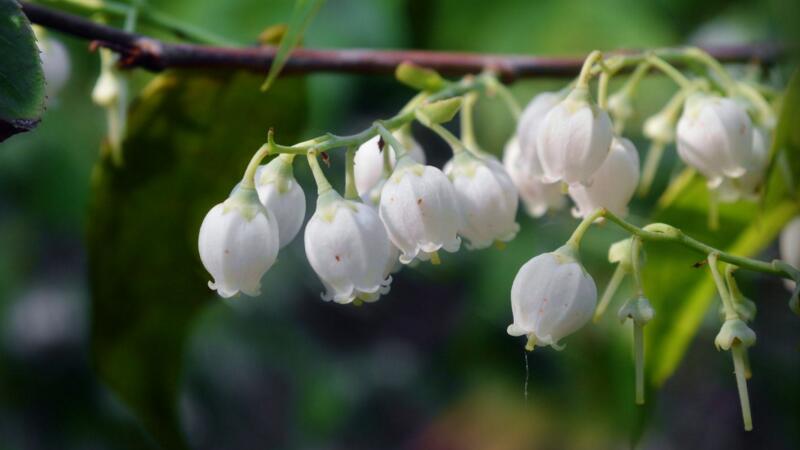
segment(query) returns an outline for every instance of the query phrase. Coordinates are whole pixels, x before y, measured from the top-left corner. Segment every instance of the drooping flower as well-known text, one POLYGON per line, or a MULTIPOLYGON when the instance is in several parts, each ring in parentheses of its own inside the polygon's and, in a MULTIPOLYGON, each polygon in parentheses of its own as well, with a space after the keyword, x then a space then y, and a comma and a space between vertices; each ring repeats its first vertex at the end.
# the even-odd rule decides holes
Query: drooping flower
POLYGON ((496 241, 508 242, 516 236, 520 226, 515 221, 518 203, 518 194, 513 182, 501 164, 493 157, 477 157, 466 151, 461 151, 455 155, 444 172, 452 181, 464 220, 464 225, 459 234, 469 241, 468 247, 472 249, 486 248, 496 241))
MULTIPOLYGON (((386 145, 382 151, 379 147, 380 136, 375 136, 360 146, 355 155, 355 181, 358 194, 363 198, 370 195, 370 193, 381 180, 383 171, 384 161, 383 151, 389 151, 390 166, 394 167, 396 163, 395 153, 386 145)), ((420 164, 425 164, 426 160, 425 154, 422 148, 408 131, 399 130, 392 134, 405 146, 413 159, 420 164)))
POLYGON ((561 181, 571 184, 588 182, 593 174, 603 162, 609 150, 613 135, 612 123, 607 113, 589 100, 588 88, 575 88, 567 97, 549 111, 546 115, 537 136, 537 150, 543 173, 543 181, 550 183, 561 181))
POLYGON ((603 207, 618 215, 627 215, 629 202, 635 192, 639 182, 640 171, 638 154, 632 142, 624 137, 612 140, 611 148, 605 160, 592 177, 588 185, 576 184, 569 186, 569 193, 576 205, 572 212, 575 217, 584 217, 596 210, 603 207))
POLYGON ((357 299, 370 302, 375 301, 382 295, 388 293, 391 280, 389 262, 391 255, 391 248, 387 234, 376 210, 359 202, 344 199, 332 189, 318 196, 317 209, 305 228, 305 250, 309 262, 327 290, 322 296, 323 300, 346 304, 357 299))
POLYGON ((250 296, 257 296, 260 292, 260 280, 276 260, 279 247, 279 235, 277 222, 271 212, 265 209, 258 199, 256 191, 252 189, 237 187, 227 200, 213 207, 204 219, 199 232, 198 247, 202 263, 214 279, 207 284, 221 296, 227 298, 241 292, 250 296))
POLYGON ((527 105, 520 116, 517 127, 516 134, 521 153, 528 164, 530 164, 529 170, 536 175, 541 175, 541 166, 538 160, 537 147, 538 136, 546 114, 563 99, 563 95, 557 92, 544 92, 535 96, 527 105))
POLYGON ((544 183, 541 178, 541 169, 538 163, 538 156, 532 155, 537 160, 535 165, 526 157, 522 153, 516 135, 508 141, 504 149, 503 158, 503 164, 508 174, 516 187, 527 213, 533 217, 540 217, 550 210, 562 209, 566 203, 564 194, 559 183, 544 183), (535 168, 539 168, 538 175, 535 168))
POLYGON ((441 249, 451 252, 457 251, 461 244, 457 233, 462 227, 462 216, 454 188, 447 176, 434 166, 425 166, 414 161, 407 153, 399 160, 393 173, 384 186, 380 197, 379 213, 390 239, 402 253, 399 258, 402 263, 407 264, 415 259, 437 261, 435 253, 441 249))
POLYGON ((753 201, 758 200, 769 158, 769 134, 767 130, 761 127, 754 127, 752 135, 753 137, 753 167, 737 178, 724 177, 717 187, 710 187, 716 193, 719 200, 724 203, 732 203, 743 199, 753 201))
POLYGON ((299 231, 304 221, 306 209, 306 199, 302 186, 298 183, 293 174, 292 165, 293 155, 280 155, 265 165, 260 166, 256 172, 255 179, 256 189, 260 200, 267 210, 272 212, 277 221, 279 231, 280 247, 283 248, 293 240, 299 231))
POLYGON ((552 346, 558 349, 562 348, 558 342, 566 336, 576 331, 588 322, 594 311, 597 298, 597 290, 594 281, 576 258, 574 249, 564 246, 554 252, 541 254, 531 259, 521 267, 514 280, 511 292, 511 299, 513 322, 506 331, 512 336, 529 336, 528 350, 533 350, 533 345, 552 346))
POLYGON ((677 131, 677 146, 678 154, 685 163, 702 173, 708 180, 710 187, 715 187, 722 183, 725 177, 738 178, 757 165, 753 150, 753 141, 751 120, 742 106, 732 99, 705 94, 693 94, 687 101, 682 115, 678 122, 677 131))

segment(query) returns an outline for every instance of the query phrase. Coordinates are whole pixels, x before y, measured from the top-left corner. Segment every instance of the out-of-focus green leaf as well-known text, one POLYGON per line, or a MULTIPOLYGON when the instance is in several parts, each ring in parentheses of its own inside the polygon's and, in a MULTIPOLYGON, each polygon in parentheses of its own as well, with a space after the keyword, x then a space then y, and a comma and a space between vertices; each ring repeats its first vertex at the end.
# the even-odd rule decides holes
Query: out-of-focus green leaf
POLYGON ((324 2, 324 0, 296 0, 292 18, 285 33, 282 38, 274 59, 269 70, 267 78, 261 86, 261 91, 267 91, 273 83, 286 63, 292 50, 298 45, 306 29, 310 24, 317 12, 324 2))
POLYGON ((215 301, 197 251, 197 232, 207 210, 225 198, 240 177, 251 155, 265 139, 269 126, 287 141, 297 138, 306 118, 305 80, 298 78, 282 80, 265 97, 253 102, 252 94, 258 90, 261 78, 251 74, 218 72, 206 74, 167 73, 154 79, 131 110, 128 134, 123 144, 125 166, 115 167, 106 154, 95 169, 88 230, 89 261, 92 296, 92 347, 94 360, 101 376, 133 410, 147 430, 164 449, 185 448, 177 412, 177 391, 182 371, 182 353, 188 331, 197 312, 209 301, 215 301))
MULTIPOLYGON (((648 360, 648 372, 653 383, 659 386, 672 375, 678 366, 691 340, 695 335, 715 293, 713 282, 705 266, 694 268, 693 264, 704 259, 704 255, 667 243, 646 243, 647 263, 644 270, 644 282, 645 292, 657 311, 655 319, 646 327, 646 336, 648 360)), ((708 195, 703 178, 696 178, 673 203, 670 207, 656 214, 655 221, 668 223, 682 229, 686 234, 730 253, 747 256, 754 256, 771 242, 780 231, 784 224, 798 212, 797 204, 789 200, 783 200, 762 211, 757 204, 741 203, 720 206, 720 230, 708 230, 707 223, 708 195)))
POLYGON ((45 82, 39 53, 34 33, 26 16, 22 13, 19 3, 15 0, 0 0, 0 142, 17 133, 28 131, 36 126, 43 111, 45 98, 45 82))
POLYGON ((770 162, 767 173, 771 174, 775 169, 783 171, 782 175, 789 183, 793 183, 800 178, 800 128, 797 123, 800 119, 800 71, 796 69, 781 100, 781 106, 777 124, 770 148, 770 162))

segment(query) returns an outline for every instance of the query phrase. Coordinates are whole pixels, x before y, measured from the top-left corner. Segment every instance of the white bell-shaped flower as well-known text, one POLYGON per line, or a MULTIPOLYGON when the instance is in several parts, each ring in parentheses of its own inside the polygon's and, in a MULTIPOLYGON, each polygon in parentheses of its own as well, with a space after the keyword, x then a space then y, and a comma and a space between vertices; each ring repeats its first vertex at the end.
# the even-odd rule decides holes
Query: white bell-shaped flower
POLYGON ((250 296, 257 296, 260 292, 260 280, 276 260, 279 247, 279 234, 276 219, 259 201, 255 190, 237 187, 226 201, 215 206, 210 210, 204 219, 199 232, 198 247, 202 263, 214 279, 207 284, 221 296, 227 298, 236 294, 240 291, 250 296))
POLYGON ((329 190, 318 197, 316 211, 307 224, 305 232, 305 250, 309 262, 327 290, 321 297, 325 300, 345 304, 357 299, 365 301, 375 301, 382 295, 388 292, 391 279, 388 262, 391 256, 391 249, 389 240, 383 225, 375 209, 362 203, 344 199, 333 190, 329 190))
MULTIPOLYGON (((780 234, 779 243, 780 258, 796 268, 800 268, 800 216, 797 216, 785 225, 780 234)), ((783 280, 788 290, 794 290, 795 284, 792 280, 783 280)))
POLYGON ((767 167, 769 158, 769 132, 765 129, 761 127, 753 127, 753 152, 754 164, 753 168, 747 170, 744 174, 737 178, 724 177, 722 181, 716 186, 709 186, 716 193, 719 200, 724 203, 732 203, 743 199, 753 201, 759 200, 758 193, 764 180, 765 171, 767 167))
POLYGON ((611 148, 605 160, 592 177, 590 184, 586 185, 577 184, 569 186, 569 194, 577 206, 572 210, 574 217, 583 217, 600 208, 605 208, 615 214, 623 216, 627 215, 629 202, 636 190, 639 182, 640 171, 638 154, 632 142, 625 138, 617 137, 612 141, 611 148))
POLYGON ((724 177, 737 178, 756 166, 756 159, 753 152, 753 141, 751 120, 743 107, 734 100, 706 94, 695 94, 688 99, 677 127, 677 146, 678 154, 685 163, 702 173, 708 180, 711 187, 715 187, 723 181, 724 177))
POLYGON ((459 151, 445 169, 445 173, 451 180, 455 189, 464 221, 464 225, 459 234, 469 241, 468 249, 480 249, 488 247, 496 241, 508 242, 514 238, 519 230, 519 224, 515 221, 518 204, 518 194, 514 184, 502 165, 493 157, 480 158, 465 151, 459 151))
MULTIPOLYGON (((375 136, 360 146, 355 155, 355 181, 358 194, 363 198, 370 195, 370 193, 382 178, 384 162, 382 150, 379 147, 380 136, 375 136)), ((397 131, 393 133, 398 140, 404 145, 412 158, 420 164, 426 164, 426 159, 425 154, 422 148, 408 131, 397 131)), ((383 150, 389 152, 390 166, 393 168, 397 162, 394 153, 387 144, 383 150)))
POLYGON ((592 316, 596 305, 597 291, 594 281, 577 259, 572 248, 565 246, 554 252, 541 254, 531 259, 521 267, 514 280, 511 291, 511 303, 514 322, 506 329, 510 336, 529 336, 528 349, 532 351, 533 345, 546 346, 550 345, 557 349, 563 348, 557 343, 563 338, 585 325, 592 316))
POLYGON ((259 167, 256 172, 255 179, 256 189, 260 200, 267 210, 272 212, 277 221, 279 231, 280 247, 283 248, 293 240, 299 231, 304 221, 306 209, 306 199, 302 187, 294 177, 292 167, 293 155, 279 155, 267 164, 259 167))
MULTIPOLYGON (((533 217, 541 217, 549 210, 560 210, 566 205, 565 197, 560 183, 543 183, 541 175, 537 175, 531 163, 522 153, 517 136, 513 136, 505 145, 503 156, 503 164, 508 174, 516 187, 527 213, 533 217)), ((537 162, 535 167, 539 167, 537 162)))
POLYGON ((550 183, 562 181, 571 184, 587 182, 603 162, 609 150, 613 135, 612 124, 607 112, 590 102, 588 90, 584 88, 576 88, 563 100, 549 111, 546 115, 537 136, 537 150, 543 173, 543 181, 550 183))
POLYGON ((517 127, 516 134, 523 159, 518 162, 522 163, 526 163, 531 166, 525 168, 538 176, 542 174, 541 167, 537 150, 538 135, 547 113, 563 99, 563 95, 556 92, 544 92, 535 96, 527 105, 520 116, 517 127))
POLYGON ((461 244, 457 233, 462 227, 462 216, 454 188, 447 176, 434 166, 425 166, 414 161, 407 153, 399 160, 393 173, 384 186, 380 197, 379 213, 390 239, 401 252, 399 260, 406 265, 415 259, 428 260, 436 252, 441 249, 451 252, 457 251, 461 244))

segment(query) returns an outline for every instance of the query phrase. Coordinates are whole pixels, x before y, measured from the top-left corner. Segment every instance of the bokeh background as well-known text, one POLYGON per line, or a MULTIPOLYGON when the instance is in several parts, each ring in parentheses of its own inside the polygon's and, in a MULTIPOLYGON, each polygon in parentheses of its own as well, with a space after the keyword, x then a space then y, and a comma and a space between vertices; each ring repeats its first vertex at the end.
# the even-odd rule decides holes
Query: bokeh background
MULTIPOLYGON (((715 351, 712 340, 719 326, 716 302, 693 313, 700 329, 689 331, 687 351, 679 347, 675 373, 657 390, 650 390, 647 407, 634 407, 630 328, 615 321, 616 306, 630 290, 624 285, 605 319, 566 339, 566 350, 537 349, 525 359, 522 342, 504 333, 511 320, 509 292, 514 273, 528 258, 561 245, 576 223, 567 210, 534 220, 520 214, 521 233, 507 248, 445 255, 442 266, 419 265, 396 274, 391 293, 376 304, 357 308, 325 303, 318 298, 321 286, 305 260, 301 238, 282 251, 277 265, 264 277, 262 296, 221 301, 205 288, 206 276, 196 254, 196 233, 204 212, 226 195, 269 126, 275 126, 279 141, 289 143, 330 131, 341 134, 357 131, 398 110, 413 93, 390 78, 321 74, 283 79, 265 96, 256 92, 261 75, 167 73, 146 99, 134 102, 124 167, 115 169, 100 153, 105 133, 104 113, 89 100, 100 64, 85 42, 52 33, 68 47, 72 66, 66 87, 52 98, 39 128, 0 144, 0 450, 157 448, 153 435, 168 448, 215 449, 596 449, 637 447, 651 449, 795 449, 800 447, 800 326, 785 306, 788 295, 779 280, 751 275, 743 277, 743 290, 759 304, 750 392, 756 430, 743 433, 730 355, 715 351)), ((588 50, 793 39, 800 14, 799 4, 789 1, 478 0, 328 0, 305 36, 303 45, 316 48, 411 48, 511 53, 584 55, 588 50)), ((152 7, 247 45, 269 26, 289 20, 291 1, 227 0, 151 0, 152 7)), ((478 138, 485 149, 499 155, 515 125, 499 101, 481 100, 476 114, 478 138)), ((613 268, 604 260, 607 246, 624 235, 610 226, 591 230, 583 248, 584 263, 603 289, 613 268)), ((637 104, 641 112, 627 132, 641 150, 647 148, 639 132, 641 120, 667 100, 673 88, 667 81, 655 76, 644 83, 637 104)), ((677 306, 693 286, 681 284, 690 264, 661 266, 657 283, 644 286, 654 296, 669 290, 677 306)), ((669 150, 652 196, 632 202, 631 221, 644 224, 678 163, 669 150)), ((445 145, 425 130, 414 129, 431 162, 440 167, 450 155, 445 145)), ((521 103, 541 90, 562 88, 566 80, 519 81, 511 88, 521 103)), ((676 211, 683 227, 703 229, 703 212, 676 211)), ((313 212, 313 183, 303 162, 295 166, 313 212)), ((656 305, 661 328, 674 327, 670 301, 656 305)), ((135 70, 130 77, 137 92, 155 75, 135 70)), ((335 155, 328 173, 341 186, 342 158, 335 155)), ((772 83, 785 84, 790 71, 780 66, 768 76, 772 83)), ((772 243, 758 255, 769 260, 777 255, 772 243)), ((713 242, 731 238, 727 233, 705 233, 713 242)), ((750 206, 731 206, 726 211, 756 211, 750 206)), ((656 362, 662 355, 652 348, 646 358, 656 362)))

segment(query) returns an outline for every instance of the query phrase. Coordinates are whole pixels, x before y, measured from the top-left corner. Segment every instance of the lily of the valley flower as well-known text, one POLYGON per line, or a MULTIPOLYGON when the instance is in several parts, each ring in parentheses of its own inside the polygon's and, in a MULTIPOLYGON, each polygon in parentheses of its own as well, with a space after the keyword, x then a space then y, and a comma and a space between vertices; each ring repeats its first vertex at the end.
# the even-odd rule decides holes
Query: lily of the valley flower
MULTIPOLYGON (((363 198, 370 195, 382 178, 384 159, 382 152, 389 151, 390 166, 394 168, 396 161, 395 155, 387 144, 381 151, 378 144, 381 136, 375 136, 360 146, 355 155, 355 181, 358 194, 363 198)), ((422 148, 408 131, 398 131, 394 133, 397 138, 407 149, 413 159, 421 164, 425 164, 426 160, 425 154, 422 148)))
POLYGON ((272 213, 265 209, 258 199, 256 191, 252 189, 237 187, 227 200, 213 207, 204 219, 199 232, 198 247, 203 265, 213 278, 209 283, 209 287, 223 297, 228 298, 240 292, 250 296, 257 296, 260 292, 260 280, 276 260, 279 247, 279 235, 277 222, 272 213))
POLYGON ((541 166, 538 160, 537 147, 538 136, 545 117, 549 111, 559 103, 563 98, 562 94, 555 92, 544 92, 537 95, 530 101, 521 114, 517 126, 516 134, 521 152, 525 160, 530 166, 528 169, 536 175, 541 175, 541 166))
POLYGON ((769 134, 766 129, 759 127, 753 127, 753 167, 737 178, 724 177, 717 187, 711 189, 717 193, 717 198, 724 203, 732 203, 743 199, 753 201, 759 200, 759 191, 762 185, 769 158, 769 134))
POLYGON ((537 149, 543 172, 543 181, 551 183, 561 181, 571 184, 580 183, 587 183, 606 158, 612 141, 613 131, 611 120, 606 112, 590 101, 588 88, 577 87, 567 97, 549 111, 546 115, 537 136, 537 149))
POLYGON ((309 262, 327 290, 322 296, 323 300, 346 304, 355 300, 374 301, 389 291, 391 281, 390 270, 387 263, 391 256, 391 247, 384 227, 375 209, 362 203, 344 199, 332 189, 319 195, 316 211, 307 224, 305 234, 305 250, 309 262))
POLYGON ((292 165, 293 155, 279 155, 266 165, 260 166, 255 175, 256 189, 260 200, 267 210, 271 211, 276 218, 279 230, 280 248, 284 247, 292 241, 299 231, 305 218, 306 202, 304 191, 293 175, 292 165))
POLYGON ((501 164, 493 157, 480 158, 462 150, 453 157, 452 164, 448 164, 445 173, 453 183, 464 221, 464 225, 459 234, 468 240, 468 247, 472 249, 480 249, 488 247, 496 241, 508 242, 514 238, 519 230, 519 224, 515 221, 518 203, 518 194, 513 182, 501 164))
POLYGON ((753 152, 753 141, 751 121, 744 108, 734 100, 706 94, 693 94, 687 101, 677 127, 677 148, 679 156, 688 165, 696 169, 707 178, 710 187, 715 187, 722 183, 725 177, 738 178, 757 165, 753 152))
POLYGON ((434 166, 425 166, 416 162, 410 155, 406 154, 400 158, 392 175, 384 185, 380 198, 379 213, 390 239, 401 252, 399 260, 406 265, 415 259, 437 261, 436 252, 441 249, 451 252, 457 251, 460 246, 459 231, 462 227, 462 216, 454 188, 447 176, 434 166))
POLYGON ((36 36, 44 75, 46 83, 46 91, 48 98, 53 98, 59 93, 69 78, 71 65, 69 55, 63 44, 58 40, 52 37, 42 28, 38 26, 32 26, 36 36))
POLYGON ((614 139, 605 160, 592 177, 588 185, 576 184, 569 186, 569 193, 576 205, 572 212, 575 217, 584 217, 600 208, 605 208, 618 215, 627 215, 629 202, 635 192, 639 182, 640 171, 638 154, 632 142, 627 139, 619 137, 614 139))
POLYGON ((506 331, 512 336, 528 336, 528 350, 533 350, 534 345, 546 346, 550 345, 557 349, 563 348, 558 342, 563 338, 581 328, 591 317, 595 308, 597 296, 596 286, 592 278, 576 258, 574 249, 569 246, 564 246, 554 252, 541 254, 533 258, 521 267, 514 280, 511 292, 511 299, 513 322, 506 331))
POLYGON ((560 183, 544 183, 541 178, 541 169, 538 163, 538 155, 523 156, 517 137, 512 137, 505 146, 503 156, 503 164, 508 174, 516 187, 527 213, 533 217, 541 217, 549 210, 556 210, 561 209, 567 204, 560 183), (536 160, 535 165, 530 161, 536 160))
MULTIPOLYGON (((797 216, 786 224, 780 234, 779 241, 780 258, 796 268, 800 267, 800 216, 797 216)), ((796 282, 784 279, 784 284, 789 291, 794 291, 796 282)))

